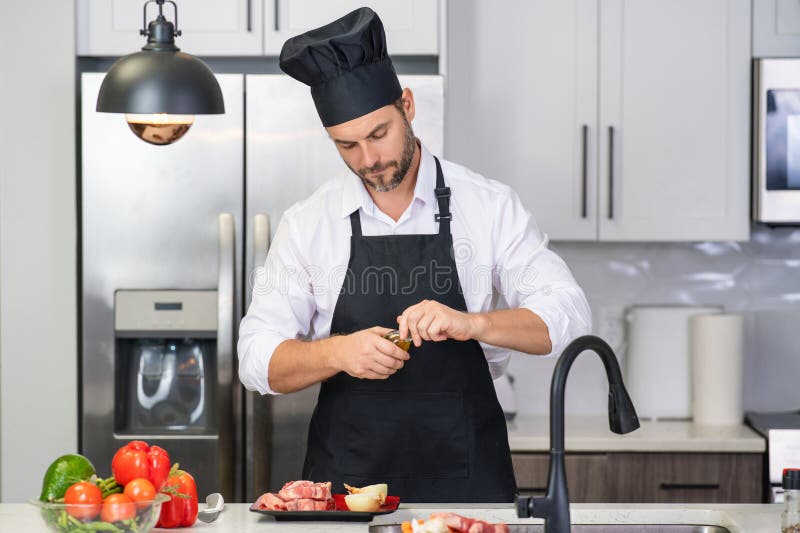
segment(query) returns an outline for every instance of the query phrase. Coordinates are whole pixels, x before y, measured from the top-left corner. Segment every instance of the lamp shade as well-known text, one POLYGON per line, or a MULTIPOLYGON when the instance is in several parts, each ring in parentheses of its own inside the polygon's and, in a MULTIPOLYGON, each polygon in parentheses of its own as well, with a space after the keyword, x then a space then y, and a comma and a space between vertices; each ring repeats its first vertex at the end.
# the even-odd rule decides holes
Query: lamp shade
POLYGON ((189 54, 175 50, 145 50, 122 57, 113 64, 102 83, 97 100, 96 111, 101 112, 136 114, 161 114, 180 115, 221 114, 225 113, 222 92, 212 72, 204 62, 189 54))

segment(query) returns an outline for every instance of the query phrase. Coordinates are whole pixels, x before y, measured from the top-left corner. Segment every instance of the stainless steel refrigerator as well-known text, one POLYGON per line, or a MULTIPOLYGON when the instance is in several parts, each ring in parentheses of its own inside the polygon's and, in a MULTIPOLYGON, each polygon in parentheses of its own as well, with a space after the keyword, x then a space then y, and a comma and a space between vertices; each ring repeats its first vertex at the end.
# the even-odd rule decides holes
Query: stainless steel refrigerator
MULTIPOLYGON (((152 146, 133 136, 122 116, 94 112, 103 73, 84 73, 81 78, 81 254, 81 449, 105 475, 115 450, 135 438, 162 446, 197 478, 200 495, 219 490, 230 501, 253 501, 259 494, 300 476, 308 424, 316 399, 317 387, 275 398, 245 392, 238 381, 235 349, 238 324, 249 303, 256 267, 264 265, 270 238, 284 210, 336 174, 349 172, 320 124, 307 87, 283 75, 218 74, 227 112, 218 116, 198 116, 186 136, 170 146, 152 146)), ((434 154, 443 154, 443 84, 440 76, 400 76, 402 84, 413 89, 418 110, 413 129, 434 154)))

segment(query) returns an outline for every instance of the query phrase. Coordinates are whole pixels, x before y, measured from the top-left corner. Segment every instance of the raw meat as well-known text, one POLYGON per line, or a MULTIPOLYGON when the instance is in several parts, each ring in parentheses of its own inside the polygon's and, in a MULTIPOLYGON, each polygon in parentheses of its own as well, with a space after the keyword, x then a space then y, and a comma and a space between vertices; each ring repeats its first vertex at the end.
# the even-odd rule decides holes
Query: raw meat
POLYGON ((285 501, 296 499, 304 499, 325 500, 332 499, 331 492, 331 483, 316 483, 309 481, 302 480, 286 483, 278 493, 279 497, 285 501))
POLYGON ((286 483, 278 493, 266 493, 259 497, 254 505, 255 509, 278 511, 326 511, 335 509, 335 502, 331 494, 331 482, 315 483, 311 481, 301 480, 286 483))
POLYGON ((430 518, 440 518, 444 519, 446 526, 455 533, 508 533, 508 527, 504 524, 491 524, 487 522, 458 515, 454 513, 434 513, 430 518))

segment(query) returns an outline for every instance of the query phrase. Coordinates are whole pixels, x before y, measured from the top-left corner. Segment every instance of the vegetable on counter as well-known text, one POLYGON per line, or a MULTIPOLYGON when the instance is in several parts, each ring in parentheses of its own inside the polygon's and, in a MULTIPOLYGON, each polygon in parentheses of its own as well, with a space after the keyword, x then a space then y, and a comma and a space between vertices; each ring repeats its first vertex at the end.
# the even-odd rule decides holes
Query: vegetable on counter
POLYGON ((44 475, 40 500, 53 502, 64 497, 67 490, 70 486, 78 482, 84 481, 88 481, 96 474, 95 469, 91 462, 84 456, 76 454, 68 454, 60 457, 51 463, 44 475))
POLYGON ((162 504, 161 513, 156 527, 171 528, 191 526, 195 523, 198 512, 198 499, 195 480, 189 473, 179 470, 177 462, 173 467, 167 480, 161 491, 169 495, 171 499, 162 504))
POLYGON ((116 452, 112 460, 111 467, 112 473, 118 484, 122 486, 135 479, 140 478, 148 479, 152 483, 156 490, 160 490, 170 473, 170 459, 168 453, 162 448, 158 446, 150 446, 142 441, 131 441, 116 452))

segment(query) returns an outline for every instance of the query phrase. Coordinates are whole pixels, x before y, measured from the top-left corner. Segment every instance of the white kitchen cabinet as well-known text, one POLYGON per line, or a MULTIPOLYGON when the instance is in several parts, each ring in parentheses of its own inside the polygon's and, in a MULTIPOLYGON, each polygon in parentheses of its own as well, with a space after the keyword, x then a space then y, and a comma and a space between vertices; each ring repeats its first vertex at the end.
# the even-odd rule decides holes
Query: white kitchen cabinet
POLYGON ((551 0, 486 2, 482 0, 459 0, 448 5, 448 85, 446 103, 446 157, 488 177, 510 184, 520 195, 524 205, 533 213, 542 228, 554 239, 594 240, 597 234, 596 186, 597 92, 597 0, 551 0))
POLYGON ((448 67, 446 157, 513 186, 545 232, 554 240, 744 240, 749 236, 749 172, 750 2, 746 0, 676 0, 668 3, 655 0, 557 0, 484 2, 473 0, 450 3, 448 10, 448 67))
POLYGON ((753 57, 800 57, 800 3, 796 0, 753 0, 753 57))
POLYGON ((600 12, 600 117, 598 201, 600 240, 748 240, 749 227, 750 2, 746 0, 671 0, 602 0, 600 12))
MULTIPOLYGON (((177 46, 187 53, 203 56, 238 56, 261 55, 263 48, 263 0, 229 0, 223 3, 215 0, 197 0, 185 1, 177 0, 178 10, 178 29, 184 33, 176 39, 177 46)), ((143 25, 143 1, 125 0, 77 0, 77 54, 81 56, 120 56, 138 51, 146 42, 146 38, 138 34, 143 25)), ((164 16, 174 23, 175 19, 172 5, 164 4, 164 16)), ((157 16, 157 6, 150 4, 147 8, 147 23, 157 16)))
POLYGON ((288 38, 306 31, 326 24, 359 7, 366 6, 375 10, 379 15, 384 25, 389 53, 393 55, 438 55, 439 15, 439 0, 264 0, 264 55, 279 55, 282 45, 288 38))

